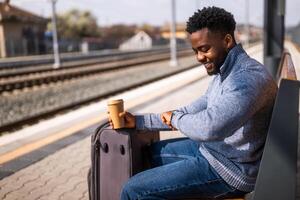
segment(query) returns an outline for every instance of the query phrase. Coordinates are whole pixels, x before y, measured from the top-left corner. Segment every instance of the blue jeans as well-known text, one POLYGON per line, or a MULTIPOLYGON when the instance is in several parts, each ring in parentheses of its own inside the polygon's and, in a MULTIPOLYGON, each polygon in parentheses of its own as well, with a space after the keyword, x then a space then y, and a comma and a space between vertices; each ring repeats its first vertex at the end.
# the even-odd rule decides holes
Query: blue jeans
POLYGON ((240 191, 227 184, 216 172, 210 165, 200 152, 198 143, 188 138, 180 138, 161 141, 153 144, 151 148, 152 160, 153 168, 139 173, 130 178, 128 182, 123 187, 121 194, 121 200, 154 200, 192 198, 213 198, 234 197, 243 195, 245 192, 240 191))

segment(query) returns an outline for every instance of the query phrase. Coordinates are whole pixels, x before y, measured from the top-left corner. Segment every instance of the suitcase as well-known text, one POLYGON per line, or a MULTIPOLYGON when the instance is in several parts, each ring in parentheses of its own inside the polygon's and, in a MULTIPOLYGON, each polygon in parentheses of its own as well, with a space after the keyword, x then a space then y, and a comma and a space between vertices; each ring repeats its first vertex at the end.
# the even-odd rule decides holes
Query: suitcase
POLYGON ((150 167, 149 152, 148 150, 151 143, 159 140, 159 132, 142 131, 143 132, 132 129, 122 129, 114 130, 110 128, 108 122, 103 122, 97 129, 91 138, 91 167, 88 173, 88 178, 89 196, 90 200, 117 200, 120 198, 120 194, 123 184, 133 175, 150 167))

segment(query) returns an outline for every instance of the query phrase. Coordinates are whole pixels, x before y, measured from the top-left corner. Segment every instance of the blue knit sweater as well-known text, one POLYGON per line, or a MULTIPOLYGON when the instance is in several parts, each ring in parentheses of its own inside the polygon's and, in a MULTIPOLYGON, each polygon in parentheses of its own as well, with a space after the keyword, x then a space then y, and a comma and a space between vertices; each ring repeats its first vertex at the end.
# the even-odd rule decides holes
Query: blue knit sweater
MULTIPOLYGON (((171 123, 176 128, 182 133, 188 137, 200 143, 200 151, 210 164, 228 184, 242 191, 248 192, 253 190, 258 172, 271 114, 277 90, 277 86, 265 67, 255 60, 249 57, 240 45, 237 45, 231 49, 220 69, 220 73, 214 77, 205 94, 192 103, 173 112, 171 123)), ((136 115, 136 129, 160 130, 164 130, 169 128, 160 120, 160 114, 136 115)))

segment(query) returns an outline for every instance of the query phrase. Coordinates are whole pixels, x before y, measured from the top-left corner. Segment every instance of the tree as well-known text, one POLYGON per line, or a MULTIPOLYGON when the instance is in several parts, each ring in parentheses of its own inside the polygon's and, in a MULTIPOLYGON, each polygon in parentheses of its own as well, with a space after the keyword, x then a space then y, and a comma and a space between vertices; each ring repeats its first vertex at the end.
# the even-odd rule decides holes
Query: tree
MULTIPOLYGON (((100 36, 100 32, 98 31, 98 27, 96 18, 88 11, 82 11, 75 9, 71 9, 73 10, 67 11, 66 13, 57 16, 57 28, 58 34, 60 38, 69 39, 77 39, 85 37, 98 37, 100 36)), ((52 23, 48 24, 48 28, 51 29, 52 23)))

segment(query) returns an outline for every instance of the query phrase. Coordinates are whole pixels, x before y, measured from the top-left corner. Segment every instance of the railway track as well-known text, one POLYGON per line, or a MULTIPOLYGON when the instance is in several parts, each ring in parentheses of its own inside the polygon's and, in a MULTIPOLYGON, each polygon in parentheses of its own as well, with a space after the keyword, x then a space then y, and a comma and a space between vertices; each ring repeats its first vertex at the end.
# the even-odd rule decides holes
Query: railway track
MULTIPOLYGON (((64 53, 60 54, 60 58, 62 63, 66 63, 74 61, 88 60, 101 58, 102 59, 110 58, 115 57, 119 57, 131 55, 135 55, 154 52, 165 51, 169 51, 169 47, 167 46, 157 46, 147 50, 122 51, 113 49, 94 51, 93 51, 86 53, 76 52, 68 53, 64 53)), ((18 68, 18 69, 29 66, 44 65, 50 64, 49 65, 50 67, 53 62, 54 62, 54 59, 52 54, 48 54, 44 55, 40 55, 30 56, 19 57, 5 58, 0 60, 0 71, 4 69, 9 69, 18 68)), ((178 47, 180 48, 187 48, 187 45, 183 46, 178 47)))
MULTIPOLYGON (((124 60, 133 59, 133 58, 170 52, 168 48, 154 48, 149 50, 129 51, 124 52, 116 51, 110 51, 99 53, 92 52, 86 55, 81 53, 73 53, 67 56, 65 55, 61 60, 61 67, 55 70, 59 70, 65 68, 80 67, 84 65, 91 64, 97 64, 124 60)), ((12 76, 20 74, 26 74, 35 72, 46 71, 54 70, 53 67, 53 59, 48 58, 50 55, 42 55, 38 57, 36 56, 31 56, 23 58, 11 58, 11 61, 0 61, 0 77, 5 77, 12 76)), ((182 46, 178 48, 178 52, 179 51, 190 49, 190 47, 182 46)), ((9 58, 4 60, 10 60, 9 58)))
MULTIPOLYGON (((180 67, 169 67, 169 61, 163 59, 158 62, 149 61, 148 64, 140 64, 139 67, 126 67, 126 70, 117 69, 113 69, 101 72, 100 73, 92 72, 88 75, 80 78, 66 79, 63 81, 52 82, 51 84, 43 84, 42 87, 33 87, 32 89, 20 90, 14 90, 11 92, 0 93, 0 134, 4 131, 22 127, 25 124, 29 124, 34 123, 42 119, 50 117, 58 113, 64 113, 67 111, 72 109, 107 97, 148 83, 153 82, 198 66, 199 65, 194 56, 183 56, 179 58, 180 67)), ((261 51, 261 47, 258 46, 250 50, 252 54, 256 54, 261 51)), ((142 58, 143 62, 146 58, 142 58)))
POLYGON ((88 76, 77 79, 62 81, 50 84, 45 87, 35 87, 32 89, 21 90, 11 93, 0 94, 0 135, 1 132, 18 128, 25 124, 30 124, 51 116, 57 113, 62 113, 66 111, 85 104, 134 88, 184 71, 190 69, 199 65, 194 57, 195 56, 183 57, 179 58, 180 66, 176 67, 169 67, 168 60, 159 62, 144 64, 137 67, 129 67, 124 70, 111 70, 101 73, 93 73, 88 76))
POLYGON ((81 67, 86 65, 99 64, 107 63, 111 62, 129 60, 129 59, 133 59, 139 56, 154 55, 166 52, 165 50, 158 50, 160 51, 155 51, 147 53, 146 52, 132 53, 121 55, 115 56, 111 56, 94 58, 79 60, 70 61, 62 63, 60 68, 54 69, 52 64, 42 65, 24 66, 22 67, 0 68, 0 78, 6 78, 21 75, 25 75, 35 73, 51 71, 57 70, 55 71, 63 70, 67 68, 76 68, 81 67))
MULTIPOLYGON (((105 62, 100 64, 96 64, 93 62, 87 63, 82 63, 62 68, 58 70, 49 69, 45 68, 33 71, 29 70, 24 73, 24 72, 16 74, 7 74, 4 76, 0 77, 0 93, 13 91, 17 89, 21 89, 55 82, 68 80, 90 75, 94 75, 96 73, 101 73, 113 70, 119 70, 130 67, 134 67, 142 64, 164 60, 169 58, 169 52, 153 52, 146 55, 148 56, 144 55, 137 58, 132 58, 124 60, 122 59, 117 61, 111 62, 105 62)), ((179 57, 191 55, 191 50, 181 50, 178 54, 179 57)))

